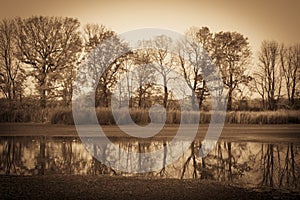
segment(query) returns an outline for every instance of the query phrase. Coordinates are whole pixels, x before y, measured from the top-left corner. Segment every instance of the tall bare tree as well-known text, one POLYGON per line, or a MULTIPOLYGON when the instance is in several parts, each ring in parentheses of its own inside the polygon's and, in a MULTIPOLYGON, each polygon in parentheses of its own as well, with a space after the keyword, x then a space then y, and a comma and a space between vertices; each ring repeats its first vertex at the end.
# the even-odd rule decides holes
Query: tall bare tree
POLYGON ((261 47, 261 49, 259 53, 259 68, 255 78, 257 82, 258 81, 259 81, 260 89, 261 94, 265 95, 267 107, 267 109, 272 110, 276 109, 276 103, 278 100, 280 96, 281 90, 281 76, 282 78, 280 71, 281 70, 280 63, 280 48, 279 44, 275 41, 263 41, 261 47))
POLYGON ((258 69, 253 74, 253 80, 251 85, 250 88, 251 89, 259 94, 261 98, 261 108, 263 109, 267 109, 266 98, 266 92, 265 88, 266 82, 266 78, 262 72, 262 71, 260 67, 258 67, 258 69))
POLYGON ((187 31, 186 35, 186 39, 178 43, 178 51, 179 65, 181 66, 181 70, 185 80, 189 88, 191 89, 192 93, 191 102, 192 100, 192 107, 195 108, 195 97, 197 97, 200 108, 206 95, 208 95, 208 91, 205 80, 203 76, 203 70, 206 70, 210 61, 208 58, 206 49, 211 49, 211 45, 212 35, 207 27, 198 28, 193 27, 187 31))
POLYGON ((22 84, 24 80, 24 70, 20 67, 20 63, 16 58, 16 31, 15 20, 10 20, 5 19, 0 22, 0 87, 1 91, 6 98, 11 101, 16 99, 22 95, 22 84))
POLYGON ((110 103, 111 94, 111 90, 117 82, 118 74, 124 71, 122 63, 127 57, 131 53, 128 48, 127 44, 126 44, 118 37, 116 33, 108 29, 102 25, 94 24, 89 24, 84 27, 85 49, 85 65, 88 65, 88 69, 94 84, 97 85, 96 92, 95 96, 96 96, 95 106, 105 107, 109 107, 110 103))
POLYGON ((174 79, 174 74, 172 77, 172 72, 174 69, 174 57, 172 54, 172 48, 173 42, 171 38, 167 36, 163 35, 158 35, 160 36, 156 36, 153 40, 148 41, 144 41, 146 44, 149 43, 151 48, 147 47, 147 54, 148 52, 150 58, 153 65, 151 65, 160 76, 162 79, 162 84, 164 93, 163 96, 163 105, 166 109, 167 107, 169 91, 168 84, 170 80, 174 79))
POLYGON ((137 99, 137 107, 140 108, 146 108, 146 101, 147 97, 150 98, 151 94, 152 89, 153 91, 154 85, 155 80, 156 82, 155 69, 151 63, 151 59, 150 56, 146 50, 136 50, 134 54, 134 66, 135 70, 133 70, 132 76, 134 83, 137 87, 136 95, 137 99))
POLYGON ((297 78, 299 73, 300 67, 300 45, 295 45, 288 47, 286 47, 282 44, 280 51, 280 61, 282 69, 282 74, 284 78, 286 84, 286 88, 287 96, 290 106, 293 106, 295 102, 295 95, 297 87, 297 78))
POLYGON ((200 27, 202 28, 195 27, 191 27, 187 32, 186 34, 187 36, 192 38, 203 47, 206 52, 211 53, 212 49, 213 35, 208 27, 200 27))
POLYGON ((222 75, 223 82, 225 86, 228 90, 228 94, 227 109, 232 111, 233 93, 237 88, 241 84, 247 84, 252 78, 246 74, 247 65, 248 65, 252 54, 250 48, 249 44, 248 39, 241 34, 236 32, 220 32, 215 34, 213 42, 213 50, 212 56, 222 75))
POLYGON ((22 62, 31 66, 32 68, 30 74, 37 80, 37 87, 40 97, 40 106, 44 108, 46 107, 47 95, 51 93, 52 88, 51 83, 55 82, 59 76, 60 71, 66 67, 72 67, 70 64, 78 61, 78 57, 81 51, 81 39, 79 30, 80 24, 78 20, 73 18, 50 17, 38 16, 34 16, 26 19, 17 18, 18 30, 17 28, 18 48, 19 53, 18 57, 22 62))

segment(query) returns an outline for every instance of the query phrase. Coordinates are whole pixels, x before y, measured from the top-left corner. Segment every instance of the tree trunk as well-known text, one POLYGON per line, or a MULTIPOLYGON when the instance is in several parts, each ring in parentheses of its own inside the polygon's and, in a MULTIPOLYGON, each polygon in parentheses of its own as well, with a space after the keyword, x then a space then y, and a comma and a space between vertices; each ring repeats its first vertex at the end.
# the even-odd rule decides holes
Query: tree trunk
POLYGON ((192 106, 192 110, 196 110, 196 96, 194 92, 192 92, 191 100, 192 106))
POLYGON ((41 95, 40 104, 41 108, 46 108, 46 89, 42 88, 41 91, 41 95))
POLYGON ((233 89, 229 88, 228 96, 227 109, 229 111, 233 110, 232 109, 232 90, 233 89))
POLYGON ((41 76, 42 74, 42 79, 40 79, 40 107, 42 108, 46 108, 46 84, 47 86, 46 81, 47 79, 45 78, 47 78, 45 66, 44 66, 41 73, 42 73, 41 76))
POLYGON ((164 101, 163 102, 164 108, 167 108, 168 94, 168 89, 166 85, 164 87, 164 101))
POLYGON ((227 110, 230 111, 232 110, 232 100, 233 84, 234 84, 233 81, 233 75, 232 68, 232 64, 230 64, 229 75, 230 76, 229 79, 230 77, 229 82, 229 86, 228 99, 227 106, 227 110))
POLYGON ((108 96, 107 90, 105 84, 102 89, 103 91, 103 102, 104 100, 103 104, 104 102, 104 107, 108 108, 109 107, 108 96))
POLYGON ((139 91, 138 104, 138 108, 142 108, 142 93, 143 95, 142 90, 142 86, 140 86, 139 91))
POLYGON ((290 100, 292 106, 293 104, 294 106, 295 100, 294 96, 295 98, 296 85, 297 81, 296 80, 297 76, 295 75, 293 78, 292 88, 291 95, 291 100, 290 98, 291 102, 290 100))

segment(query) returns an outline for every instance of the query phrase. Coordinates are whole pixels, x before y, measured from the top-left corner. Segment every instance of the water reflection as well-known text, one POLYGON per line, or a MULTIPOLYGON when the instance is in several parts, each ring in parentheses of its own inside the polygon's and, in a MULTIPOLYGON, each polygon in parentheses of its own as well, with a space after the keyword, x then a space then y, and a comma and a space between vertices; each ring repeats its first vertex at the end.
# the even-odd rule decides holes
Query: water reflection
MULTIPOLYGON (((182 178, 207 179, 221 181, 228 181, 243 186, 267 186, 277 188, 286 188, 299 189, 300 171, 300 154, 299 156, 300 145, 291 143, 287 144, 269 144, 249 142, 240 142, 220 141, 209 155, 204 158, 198 156, 201 145, 201 141, 197 140, 192 142, 191 146, 187 152, 182 152, 183 156, 171 165, 166 166, 167 160, 171 158, 175 151, 183 151, 180 149, 171 149, 167 140, 140 140, 121 138, 119 139, 113 139, 112 142, 128 152, 138 152, 142 153, 149 152, 162 148, 164 153, 160 159, 152 159, 141 154, 136 157, 131 156, 137 154, 122 154, 116 151, 113 145, 103 144, 100 139, 98 145, 87 147, 92 149, 95 155, 102 156, 102 160, 106 160, 112 163, 119 162, 121 157, 127 156, 124 163, 118 163, 126 167, 151 169, 158 165, 161 166, 161 170, 139 175, 146 176, 155 176, 167 178, 182 178)), ((103 174, 129 176, 133 175, 124 173, 105 165, 93 158, 77 138, 65 137, 0 137, 0 174, 13 175, 75 174, 103 174)), ((185 141, 181 141, 183 147, 185 141)))

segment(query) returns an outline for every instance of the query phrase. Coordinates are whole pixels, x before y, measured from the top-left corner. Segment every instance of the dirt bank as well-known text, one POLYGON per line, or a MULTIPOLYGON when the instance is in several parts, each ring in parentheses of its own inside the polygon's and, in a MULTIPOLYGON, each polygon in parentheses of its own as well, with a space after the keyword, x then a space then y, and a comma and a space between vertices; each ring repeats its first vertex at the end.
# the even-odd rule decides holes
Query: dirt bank
MULTIPOLYGON (((225 124, 220 139, 227 139, 233 141, 237 140, 240 141, 273 142, 287 142, 300 143, 300 124, 271 125, 249 125, 229 124, 225 124)), ((0 136, 67 136, 74 137, 78 136, 76 130, 75 126, 67 125, 54 125, 48 124, 26 123, 0 123, 0 136)), ((105 133, 109 137, 129 137, 125 134, 115 125, 104 125, 106 126, 101 126, 105 133)), ((166 125, 159 134, 154 137, 173 137, 176 133, 178 129, 179 125, 166 125)), ((197 137, 202 138, 207 134, 208 124, 199 125, 197 137)), ((94 125, 87 125, 88 129, 92 130, 98 127, 94 125)))

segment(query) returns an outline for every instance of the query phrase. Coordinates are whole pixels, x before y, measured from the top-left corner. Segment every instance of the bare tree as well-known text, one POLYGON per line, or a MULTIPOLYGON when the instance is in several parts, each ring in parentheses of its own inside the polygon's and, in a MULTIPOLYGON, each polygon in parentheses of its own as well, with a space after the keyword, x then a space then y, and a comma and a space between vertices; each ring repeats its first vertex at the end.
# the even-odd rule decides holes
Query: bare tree
POLYGON ((127 44, 122 41, 117 35, 116 33, 108 29, 102 25, 94 24, 89 24, 84 27, 85 53, 87 54, 85 58, 86 60, 85 64, 88 65, 89 72, 94 77, 90 77, 95 85, 97 85, 96 92, 96 99, 95 106, 105 107, 109 107, 110 103, 111 94, 111 90, 117 82, 118 74, 124 71, 122 63, 127 57, 131 52, 128 48, 127 44))
POLYGON ((300 45, 296 45, 288 47, 286 47, 282 44, 280 51, 280 61, 282 69, 282 74, 284 78, 286 85, 287 96, 289 103, 290 106, 293 106, 295 102, 295 95, 297 87, 297 77, 299 72, 300 66, 300 45))
POLYGON ((191 27, 187 32, 186 34, 187 36, 192 38, 203 47, 206 52, 211 53, 212 49, 213 35, 213 33, 211 33, 209 28, 207 27, 200 27, 202 28, 195 27, 191 27))
POLYGON ((84 27, 83 36, 85 44, 85 52, 89 53, 90 52, 98 45, 102 42, 114 36, 116 36, 116 33, 103 25, 97 24, 86 24, 84 27))
POLYGON ((210 41, 211 36, 208 32, 210 31, 205 27, 198 30, 198 29, 193 28, 188 31, 186 35, 186 39, 179 41, 178 46, 178 51, 179 65, 181 66, 181 70, 185 80, 188 86, 192 92, 192 96, 191 98, 193 110, 196 105, 195 97, 197 97, 200 108, 204 99, 208 92, 205 80, 203 76, 203 70, 205 70, 208 65, 209 60, 207 60, 205 49, 202 47, 206 46, 207 48, 211 45, 207 43, 210 41))
POLYGON ((25 19, 17 18, 18 30, 17 29, 18 38, 18 47, 19 53, 18 58, 24 63, 30 65, 32 69, 30 74, 37 80, 37 87, 40 97, 40 107, 46 108, 47 96, 52 90, 50 83, 52 83, 60 76, 57 76, 61 70, 68 66, 72 63, 77 62, 81 49, 81 40, 79 30, 80 23, 77 19, 71 18, 50 17, 35 16, 25 19))
POLYGON ((241 34, 236 32, 220 32, 215 34, 213 42, 212 56, 222 75, 223 82, 225 86, 228 90, 228 94, 227 109, 232 111, 233 93, 237 88, 241 84, 247 84, 252 78, 246 74, 246 68, 249 63, 252 54, 250 48, 249 44, 248 39, 241 34))
POLYGON ((21 67, 20 63, 16 58, 16 28, 14 20, 9 20, 5 19, 0 22, 0 88, 4 96, 9 100, 15 100, 19 96, 21 99, 22 91, 22 84, 25 78, 23 69, 21 67))
POLYGON ((124 67, 125 73, 126 83, 125 88, 126 86, 126 92, 125 94, 129 104, 129 108, 131 108, 133 107, 132 94, 133 87, 132 83, 133 81, 133 77, 131 71, 135 64, 135 61, 134 56, 131 56, 130 58, 126 60, 122 63, 124 67))
POLYGON ((155 72, 155 68, 151 65, 150 64, 150 58, 148 53, 141 50, 136 52, 135 61, 135 69, 132 75, 133 79, 136 81, 137 88, 138 86, 136 93, 137 93, 138 103, 138 108, 145 108, 146 106, 146 98, 150 96, 151 94, 151 90, 155 89, 154 88, 154 82, 156 81, 155 72))
POLYGON ((61 89, 60 92, 60 96, 62 97, 64 106, 70 106, 72 100, 73 88, 73 84, 75 79, 79 64, 79 61, 76 65, 76 63, 70 63, 74 65, 72 66, 66 66, 68 67, 64 68, 60 74, 61 78, 59 83, 58 83, 61 89))
POLYGON ((138 102, 137 104, 140 109, 145 104, 144 93, 148 92, 151 87, 145 89, 146 83, 150 81, 154 77, 148 73, 155 71, 146 66, 149 62, 150 58, 146 53, 141 50, 136 50, 124 60, 121 64, 123 70, 118 73, 118 77, 119 81, 117 86, 119 102, 119 107, 126 106, 128 104, 123 105, 123 103, 128 103, 129 108, 132 108, 134 105, 134 100, 137 96, 138 102), (142 71, 144 67, 145 71, 142 71))
POLYGON ((152 67, 156 70, 161 77, 162 79, 162 84, 164 93, 163 98, 163 105, 166 109, 167 107, 169 91, 168 86, 168 82, 173 79, 174 79, 174 76, 172 76, 172 72, 174 69, 174 57, 172 54, 172 42, 173 42, 171 38, 164 35, 159 35, 161 36, 157 36, 152 40, 148 41, 144 41, 145 43, 149 43, 151 48, 147 47, 147 52, 149 55, 152 63, 153 63, 152 67))
POLYGON ((267 109, 266 98, 266 93, 265 88, 266 82, 266 78, 262 72, 261 74, 261 68, 257 67, 259 68, 253 74, 253 81, 251 85, 251 89, 259 94, 261 98, 261 108, 263 109, 267 109))
POLYGON ((259 53, 259 70, 255 77, 256 81, 259 81, 260 89, 260 93, 266 96, 266 99, 267 109, 272 110, 276 109, 276 103, 278 100, 280 96, 281 88, 281 77, 279 61, 280 49, 279 44, 275 41, 263 41, 261 47, 261 49, 259 53))

